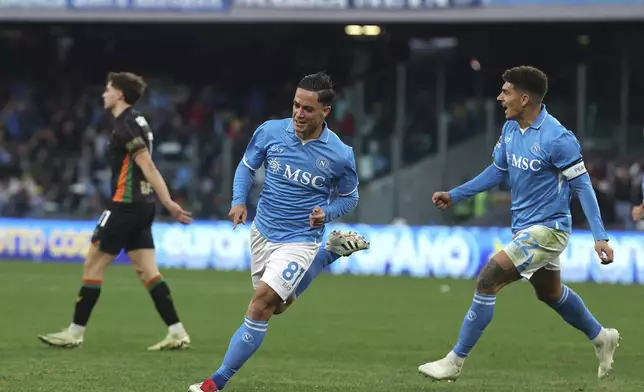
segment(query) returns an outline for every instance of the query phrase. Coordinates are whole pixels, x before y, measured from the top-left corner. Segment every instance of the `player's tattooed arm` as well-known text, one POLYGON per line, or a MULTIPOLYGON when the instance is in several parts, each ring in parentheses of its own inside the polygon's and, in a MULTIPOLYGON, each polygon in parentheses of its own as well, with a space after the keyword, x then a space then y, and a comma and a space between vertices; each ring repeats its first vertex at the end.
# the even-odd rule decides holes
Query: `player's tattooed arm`
POLYGON ((480 272, 477 283, 477 289, 480 293, 491 294, 495 294, 503 288, 504 286, 517 280, 521 277, 516 268, 511 262, 503 262, 503 266, 492 257, 480 272))

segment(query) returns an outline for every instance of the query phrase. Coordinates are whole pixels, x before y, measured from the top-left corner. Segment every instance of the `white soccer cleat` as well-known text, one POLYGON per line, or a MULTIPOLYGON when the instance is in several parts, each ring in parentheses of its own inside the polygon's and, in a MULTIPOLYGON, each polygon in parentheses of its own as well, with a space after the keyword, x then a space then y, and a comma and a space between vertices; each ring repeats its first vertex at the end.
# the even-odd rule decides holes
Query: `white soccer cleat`
POLYGON ((325 246, 325 249, 342 257, 348 256, 355 252, 367 249, 371 246, 370 245, 363 236, 351 231, 345 232, 335 230, 330 233, 325 246))
POLYGON ((38 335, 38 337, 42 342, 51 346, 63 348, 75 348, 80 346, 83 342, 83 336, 78 336, 73 334, 68 328, 60 332, 48 334, 38 335))
POLYGON ((610 373, 612 369, 612 365, 614 361, 613 357, 621 339, 619 332, 615 329, 610 328, 608 329, 604 328, 600 333, 600 334, 594 341, 596 355, 599 362, 598 373, 598 377, 600 380, 606 378, 610 373))
POLYGON ((188 349, 191 342, 189 336, 186 334, 182 335, 169 333, 163 340, 159 342, 154 345, 147 348, 148 351, 178 350, 188 349))
POLYGON ((419 366, 418 371, 427 377, 437 381, 455 381, 461 374, 463 364, 459 365, 452 360, 449 355, 442 359, 419 366))
POLYGON ((202 391, 201 387, 202 383, 198 383, 191 385, 188 390, 188 392, 202 392, 202 391))

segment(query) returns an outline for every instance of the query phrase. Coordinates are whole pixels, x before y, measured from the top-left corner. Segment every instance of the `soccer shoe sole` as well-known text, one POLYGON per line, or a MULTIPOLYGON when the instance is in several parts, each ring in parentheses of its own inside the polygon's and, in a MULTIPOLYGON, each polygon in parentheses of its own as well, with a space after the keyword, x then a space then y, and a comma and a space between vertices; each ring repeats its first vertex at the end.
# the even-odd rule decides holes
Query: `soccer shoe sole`
POLYGON ((337 253, 341 257, 347 257, 358 251, 370 249, 370 242, 365 239, 365 237, 353 231, 345 232, 335 230, 330 234, 324 249, 337 253))
POLYGON ((82 345, 82 342, 70 342, 61 344, 59 343, 55 343, 49 340, 46 336, 40 335, 38 335, 38 339, 42 342, 52 347, 71 349, 72 348, 76 348, 82 345))

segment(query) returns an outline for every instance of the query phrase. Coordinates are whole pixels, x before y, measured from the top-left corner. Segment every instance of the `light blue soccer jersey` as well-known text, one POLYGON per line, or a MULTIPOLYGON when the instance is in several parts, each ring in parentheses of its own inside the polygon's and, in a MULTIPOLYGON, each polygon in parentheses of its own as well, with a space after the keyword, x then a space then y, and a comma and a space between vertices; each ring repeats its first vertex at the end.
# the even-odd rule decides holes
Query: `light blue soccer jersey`
POLYGON ((291 119, 269 120, 258 127, 248 145, 242 161, 247 167, 254 171, 264 164, 266 171, 266 177, 260 197, 254 222, 260 233, 270 241, 275 243, 294 242, 320 242, 324 233, 324 228, 312 228, 309 224, 309 216, 315 206, 323 207, 329 203, 336 191, 339 196, 349 196, 358 191, 358 179, 353 149, 342 142, 338 136, 325 126, 319 139, 304 142, 295 135, 291 119))
POLYGON ((533 125, 522 132, 517 121, 510 120, 504 124, 501 136, 493 151, 494 165, 500 169, 508 172, 512 203, 512 231, 522 230, 534 225, 543 225, 552 228, 570 232, 572 223, 570 210, 571 192, 569 181, 586 173, 579 142, 573 133, 560 124, 558 120, 549 114, 544 104, 540 113, 533 125))

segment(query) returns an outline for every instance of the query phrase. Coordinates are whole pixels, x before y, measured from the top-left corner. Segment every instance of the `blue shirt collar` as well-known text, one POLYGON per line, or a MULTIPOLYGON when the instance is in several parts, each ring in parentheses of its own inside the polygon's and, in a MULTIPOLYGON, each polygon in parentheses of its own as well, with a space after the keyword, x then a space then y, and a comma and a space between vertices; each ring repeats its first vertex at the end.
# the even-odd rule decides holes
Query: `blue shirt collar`
POLYGON ((530 127, 531 128, 536 129, 540 129, 540 128, 543 124, 548 114, 545 103, 541 105, 541 110, 538 116, 535 121, 530 127))
MULTIPOLYGON (((329 129, 326 121, 323 122, 323 127, 322 132, 319 137, 318 139, 309 141, 307 142, 319 141, 326 144, 328 143, 330 136, 330 131, 329 129)), ((300 138, 295 135, 295 133, 293 125, 293 121, 292 118, 287 127, 286 130, 293 139, 299 142, 303 142, 300 138)))

